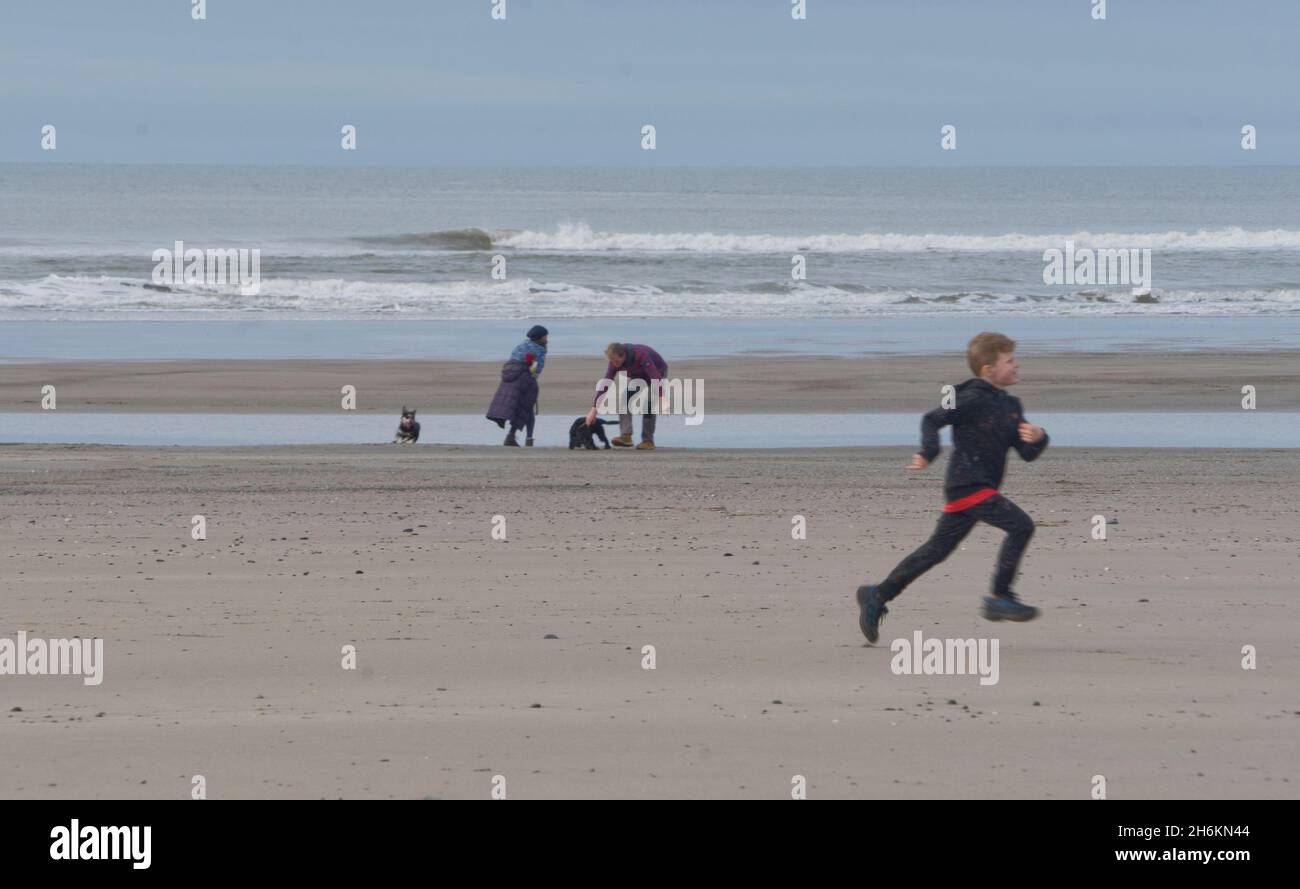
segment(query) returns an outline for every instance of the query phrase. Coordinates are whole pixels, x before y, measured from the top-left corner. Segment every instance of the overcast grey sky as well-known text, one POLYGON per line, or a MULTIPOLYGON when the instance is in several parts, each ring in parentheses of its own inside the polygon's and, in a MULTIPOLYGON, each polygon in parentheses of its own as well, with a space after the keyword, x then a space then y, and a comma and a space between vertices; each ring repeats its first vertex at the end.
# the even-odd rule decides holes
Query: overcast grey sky
POLYGON ((0 6, 0 161, 140 163, 667 166, 1300 164, 1300 50, 1300 3, 1295 0, 1108 0, 1106 21, 1093 21, 1091 0, 807 0, 807 20, 794 21, 787 0, 507 0, 505 22, 491 19, 492 0, 207 0, 207 21, 191 19, 191 0, 5 0, 0 6), (341 151, 339 129, 346 123, 358 127, 358 151, 341 151), (938 132, 945 123, 957 126, 957 151, 941 152, 938 132), (1258 151, 1241 151, 1240 130, 1246 123, 1258 127, 1258 151), (640 150, 640 127, 657 126, 657 151, 640 150), (57 126, 57 151, 39 149, 44 124, 57 126))

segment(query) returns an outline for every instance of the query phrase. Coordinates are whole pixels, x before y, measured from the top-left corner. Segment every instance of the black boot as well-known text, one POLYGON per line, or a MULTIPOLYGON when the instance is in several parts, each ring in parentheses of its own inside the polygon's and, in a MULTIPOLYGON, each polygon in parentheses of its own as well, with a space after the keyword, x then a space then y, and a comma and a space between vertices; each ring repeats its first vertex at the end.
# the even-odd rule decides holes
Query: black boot
POLYGON ((1000 621, 1004 620, 1020 622, 1031 620, 1037 617, 1040 613, 1038 608, 1022 603, 1015 594, 1010 592, 1004 595, 992 595, 984 598, 982 613, 985 618, 992 621, 1000 621))
POLYGON ((875 644, 878 640, 880 624, 888 613, 884 598, 880 593, 878 585, 862 585, 857 590, 855 596, 860 611, 859 618, 859 625, 861 631, 870 644, 875 644))
POLYGON ((513 447, 518 447, 519 445, 516 439, 516 431, 512 429, 508 433, 503 443, 504 446, 513 447))

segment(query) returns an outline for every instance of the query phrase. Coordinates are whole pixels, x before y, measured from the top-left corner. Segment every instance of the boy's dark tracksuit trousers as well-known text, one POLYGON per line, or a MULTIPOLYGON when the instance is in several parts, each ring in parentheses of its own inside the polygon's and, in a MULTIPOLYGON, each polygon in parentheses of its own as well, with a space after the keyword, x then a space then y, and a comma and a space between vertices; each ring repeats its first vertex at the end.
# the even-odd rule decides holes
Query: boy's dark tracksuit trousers
POLYGON ((954 445, 945 483, 946 507, 931 536, 923 545, 903 559, 879 586, 882 597, 888 601, 898 596, 911 582, 948 557, 979 520, 1007 532, 998 555, 992 586, 993 595, 1008 596, 1022 557, 1036 526, 1024 511, 996 490, 1004 475, 1007 449, 1014 447, 1024 460, 1033 461, 1048 445, 1048 436, 1033 444, 1020 441, 1018 425, 1025 420, 1019 399, 977 377, 957 386, 955 408, 937 408, 922 418, 922 457, 931 462, 939 453, 939 429, 952 424, 954 445))

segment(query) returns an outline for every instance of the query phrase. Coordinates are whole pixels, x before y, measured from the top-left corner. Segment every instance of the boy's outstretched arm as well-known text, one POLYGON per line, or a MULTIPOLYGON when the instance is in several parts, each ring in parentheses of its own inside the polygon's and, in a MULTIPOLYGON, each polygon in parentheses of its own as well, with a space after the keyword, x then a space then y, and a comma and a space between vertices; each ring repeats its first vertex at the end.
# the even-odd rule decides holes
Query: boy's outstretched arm
POLYGON ((927 464, 933 461, 939 454, 941 450, 939 433, 942 428, 951 424, 955 421, 958 412, 958 408, 948 409, 940 407, 929 412, 924 415, 921 422, 921 448, 917 453, 927 464))
POLYGON ((1021 458, 1027 462, 1035 460, 1047 447, 1049 440, 1046 430, 1029 422, 1021 413, 1021 421, 1018 425, 1018 435, 1014 446, 1021 458))

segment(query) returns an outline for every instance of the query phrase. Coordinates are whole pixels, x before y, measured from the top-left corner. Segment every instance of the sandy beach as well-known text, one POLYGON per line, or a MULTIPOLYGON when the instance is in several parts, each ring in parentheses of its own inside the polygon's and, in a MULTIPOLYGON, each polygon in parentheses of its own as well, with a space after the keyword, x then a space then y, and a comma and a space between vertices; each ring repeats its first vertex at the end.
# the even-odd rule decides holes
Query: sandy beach
MULTIPOLYGON (((0 381, 0 412, 39 409, 44 385, 56 386, 59 411, 326 413, 339 410, 341 387, 356 386, 358 412, 395 413, 406 404, 426 414, 474 414, 486 409, 498 380, 500 362, 436 361, 150 361, 31 363, 6 365, 0 381)), ((1065 353, 1021 355, 1023 381, 1016 390, 1029 409, 1060 411, 1240 411, 1243 385, 1254 385, 1261 411, 1300 411, 1300 352, 1279 350, 1251 353, 1187 352, 1065 353)), ((760 355, 714 360, 669 360, 671 376, 703 380, 707 409, 715 413, 848 413, 912 411, 935 401, 942 386, 971 376, 961 353, 950 356, 886 356, 844 359, 785 358, 760 355)), ((588 405, 606 365, 598 358, 551 357, 541 378, 543 413, 580 415, 588 405)))
MULTIPOLYGON (((61 798, 189 797, 193 775, 205 776, 209 797, 487 798, 500 774, 510 797, 789 797, 793 775, 806 777, 809 798, 994 797, 1088 798, 1094 775, 1105 775, 1110 798, 1295 798, 1300 619, 1294 606, 1300 535, 1292 494, 1300 477, 1293 451, 1226 452, 1051 449, 1034 465, 1013 460, 1006 491, 1039 522, 1018 587, 1045 611, 1039 622, 1012 626, 981 621, 976 613, 999 534, 986 526, 893 604, 881 641, 925 635, 1000 639, 1000 682, 982 686, 976 676, 895 676, 888 646, 863 647, 850 594, 925 538, 938 512, 941 464, 918 476, 901 471, 909 449, 572 453, 551 449, 346 447, 205 449, 9 446, 0 449, 6 635, 104 637, 104 682, 88 687, 76 676, 4 676, 0 796, 61 798), (1093 515, 1115 519, 1104 542, 1090 536, 1093 515), (207 516, 207 540, 190 539, 190 517, 207 516), (1259 669, 1242 670, 1242 646, 1256 646, 1259 669), (807 517, 807 540, 791 539, 792 516, 807 517), (357 670, 341 669, 342 646, 356 646, 357 670), (491 539, 494 515, 505 516, 507 540, 491 539), (644 645, 655 646, 656 670, 642 669, 644 645)), ((98 378, 88 399, 107 397, 98 378)))

